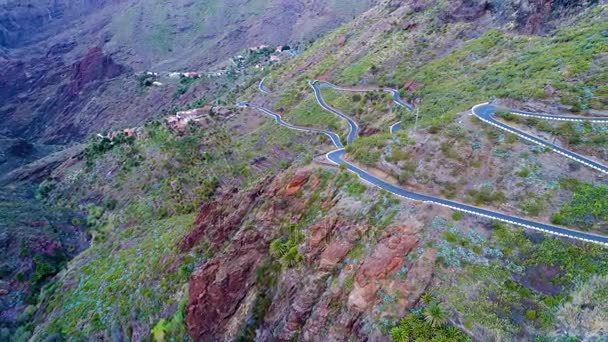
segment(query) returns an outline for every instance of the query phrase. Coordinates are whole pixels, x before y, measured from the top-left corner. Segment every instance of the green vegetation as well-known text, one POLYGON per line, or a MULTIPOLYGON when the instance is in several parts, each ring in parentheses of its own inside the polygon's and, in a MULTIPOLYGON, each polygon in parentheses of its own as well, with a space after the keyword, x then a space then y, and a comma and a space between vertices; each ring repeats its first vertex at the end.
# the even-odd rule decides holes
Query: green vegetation
MULTIPOLYGON (((542 336, 550 331, 554 331, 560 308, 572 299, 566 294, 577 284, 587 283, 594 276, 608 274, 608 258, 602 247, 589 244, 578 246, 570 242, 546 236, 540 238, 500 223, 494 223, 494 237, 490 240, 482 240, 466 245, 459 243, 461 237, 456 234, 451 234, 456 243, 452 247, 472 250, 478 244, 481 248, 480 253, 461 268, 455 278, 459 285, 445 292, 444 302, 453 310, 458 312, 467 330, 482 326, 492 331, 494 335, 509 339, 522 332, 522 318, 528 321, 527 326, 537 330, 534 334, 542 336)), ((575 326, 564 327, 569 330, 575 326)))
POLYGON ((560 210, 552 215, 552 222, 556 224, 579 227, 589 229, 596 225, 603 226, 608 222, 608 186, 603 184, 599 185, 594 185, 587 183, 573 182, 567 180, 561 183, 566 187, 570 186, 573 192, 573 196, 570 202, 566 203, 560 210))
POLYGON ((340 77, 341 83, 348 84, 356 85, 364 74, 371 71, 373 73, 378 73, 378 69, 375 65, 375 60, 377 57, 373 54, 369 54, 344 69, 340 77))
POLYGON ((353 142, 353 143, 346 146, 346 152, 356 160, 366 165, 374 165, 379 161, 387 141, 390 137, 390 133, 384 133, 382 134, 377 134, 366 137, 360 137, 353 142))
POLYGON ((439 304, 435 303, 432 303, 425 307, 423 313, 425 321, 429 323, 432 328, 438 328, 444 326, 447 322, 447 314, 443 308, 439 304))
POLYGON ((179 303, 178 307, 173 316, 168 319, 163 318, 158 321, 151 331, 151 335, 155 341, 159 342, 170 341, 177 341, 187 339, 189 338, 185 322, 187 302, 188 297, 185 294, 179 303))
POLYGON ((53 181, 49 180, 46 180, 41 183, 40 183, 36 192, 35 196, 37 200, 44 200, 48 195, 54 188, 56 185, 53 181))
POLYGON ((589 76, 585 74, 592 66, 594 62, 601 53, 608 51, 608 38, 603 33, 608 27, 608 23, 605 19, 607 7, 598 6, 582 20, 575 25, 562 29, 553 37, 545 38, 509 35, 497 30, 491 30, 480 37, 467 42, 464 46, 441 58, 416 68, 412 67, 408 59, 399 69, 391 83, 402 84, 407 80, 414 79, 425 86, 414 94, 425 98, 419 110, 423 121, 429 124, 438 125, 449 120, 456 113, 470 108, 471 104, 484 101, 491 97, 524 99, 545 97, 544 89, 547 85, 551 85, 563 93, 562 99, 576 109, 603 108, 607 105, 601 101, 602 77, 589 76), (576 83, 568 82, 575 77, 580 77, 581 81, 576 83))
POLYGON ((363 93, 353 93, 345 91, 340 91, 329 88, 321 88, 323 97, 328 104, 348 115, 356 119, 359 125, 363 127, 372 127, 381 130, 385 130, 388 125, 396 122, 401 115, 401 107, 395 106, 389 93, 378 91, 371 91, 363 93))
POLYGON ((177 98, 184 94, 188 91, 192 84, 193 84, 198 81, 197 80, 196 78, 186 77, 182 76, 180 79, 180 84, 176 91, 175 95, 174 93, 174 98, 177 98))
POLYGON ((569 327, 567 332, 571 335, 580 337, 581 339, 592 338, 598 334, 601 327, 605 321, 605 314, 608 309, 608 304, 605 299, 608 291, 608 276, 593 275, 589 281, 578 284, 572 295, 572 300, 564 304, 559 308, 557 316, 560 323, 563 326, 569 327))
POLYGON ((298 245, 304 240, 304 236, 301 231, 299 231, 297 226, 294 225, 290 227, 289 238, 279 238, 272 241, 270 245, 270 254, 278 259, 281 265, 286 268, 294 267, 303 260, 303 258, 298 249, 298 245))
POLYGON ((463 216, 462 212, 457 211, 452 214, 452 219, 455 221, 459 221, 461 220, 463 216))
MULTIPOLYGON (((178 297, 194 268, 213 253, 204 242, 189 252, 180 251, 179 244, 185 235, 192 230, 193 213, 204 202, 212 200, 218 187, 228 183, 245 191, 268 173, 274 174, 297 158, 307 161, 304 144, 294 144, 292 148, 287 147, 300 137, 287 129, 281 129, 269 122, 250 134, 231 138, 231 133, 219 124, 214 124, 213 130, 192 125, 178 136, 159 122, 146 123, 140 138, 109 148, 107 142, 91 144, 88 165, 76 164, 66 171, 65 179, 48 190, 46 185, 41 189, 46 201, 59 202, 88 212, 87 220, 94 238, 93 245, 79 256, 59 282, 45 288, 40 294, 41 310, 48 318, 49 326, 40 327, 41 331, 76 338, 85 338, 117 326, 129 337, 134 326, 148 330, 153 338, 169 340, 175 336, 183 336, 183 295, 178 297), (272 149, 291 150, 289 157, 279 161, 273 160, 263 168, 249 168, 252 160, 272 149), (143 158, 129 170, 124 169, 124 147, 136 149, 143 158), (173 306, 180 306, 174 314, 167 311, 173 306), (88 198, 90 204, 82 205, 82 198, 88 198)), ((41 259, 36 265, 35 278, 42 282, 61 268, 61 264, 54 264, 41 259)), ((290 246, 280 258, 285 267, 295 266, 302 258, 297 249, 290 246)), ((291 228, 286 225, 284 232, 287 240, 302 241, 301 226, 291 228)), ((311 202, 311 212, 301 224, 309 224, 320 212, 319 198, 311 202)), ((29 275, 24 273, 21 280, 27 280, 29 275)))
POLYGON ((92 138, 86 147, 84 152, 87 164, 87 166, 92 166, 96 160, 103 156, 108 152, 115 149, 119 150, 117 153, 121 158, 121 163, 124 169, 128 170, 133 167, 138 165, 141 160, 141 156, 139 151, 135 145, 135 136, 130 136, 123 132, 118 132, 114 138, 105 137, 101 138, 97 137, 92 138))
POLYGON ((279 262, 268 260, 256 269, 256 282, 259 288, 259 292, 254 304, 251 317, 242 328, 235 341, 243 342, 255 340, 257 328, 262 322, 272 303, 272 297, 275 293, 279 275, 282 268, 279 262))
MULTIPOLYGON (((407 316, 395 327, 391 329, 391 335, 392 341, 398 342, 423 341, 439 342, 442 341, 470 341, 472 340, 456 328, 452 326, 448 326, 444 324, 434 325, 426 320, 426 311, 424 315, 412 313, 407 316)), ((437 304, 432 304, 428 306, 433 306, 433 312, 438 308, 441 310, 437 304)))
POLYGON ((476 205, 484 204, 489 205, 496 203, 502 203, 506 201, 506 195, 501 191, 495 191, 491 185, 484 185, 478 190, 470 190, 468 193, 471 202, 472 202, 476 205))
MULTIPOLYGON (((284 113, 286 121, 292 124, 331 130, 339 134, 345 130, 343 128, 345 123, 335 115, 326 111, 318 105, 313 95, 311 93, 292 109, 284 113)), ((282 112, 281 107, 277 111, 282 112)), ((275 107, 280 105, 278 103, 275 107)))
POLYGON ((348 185, 346 189, 347 193, 351 195, 352 196, 356 196, 361 194, 364 193, 367 188, 366 186, 359 181, 353 181, 348 185))
POLYGON ((114 320, 126 325, 132 318, 133 313, 137 313, 137 320, 144 322, 159 320, 160 308, 175 302, 174 294, 188 279, 189 274, 184 274, 169 267, 179 258, 177 243, 190 231, 194 217, 190 215, 183 215, 138 226, 132 226, 117 232, 116 239, 98 242, 82 254, 79 258, 96 257, 77 271, 73 269, 66 275, 65 282, 78 284, 75 287, 46 293, 48 304, 46 312, 53 315, 49 331, 83 338, 109 326, 114 320), (134 247, 123 248, 116 251, 116 247, 126 243, 130 244, 134 247))
POLYGON ((301 220, 296 223, 286 223, 280 230, 281 236, 271 242, 269 249, 270 255, 284 268, 290 268, 298 265, 305 259, 299 250, 299 246, 305 239, 304 229, 316 220, 320 218, 324 210, 321 207, 321 190, 327 183, 331 174, 326 171, 320 171, 319 175, 321 183, 317 190, 314 191, 307 200, 306 208, 302 216, 301 220))

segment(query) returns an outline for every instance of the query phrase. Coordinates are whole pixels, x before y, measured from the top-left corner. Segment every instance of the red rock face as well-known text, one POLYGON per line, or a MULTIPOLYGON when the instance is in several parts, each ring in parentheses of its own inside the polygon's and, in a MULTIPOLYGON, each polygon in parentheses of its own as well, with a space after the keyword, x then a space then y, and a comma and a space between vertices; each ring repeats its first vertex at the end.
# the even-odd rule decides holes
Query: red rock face
POLYGON ((124 67, 114 62, 110 56, 104 55, 103 51, 98 47, 94 47, 89 50, 82 60, 73 64, 71 67, 71 81, 68 88, 71 94, 76 94, 81 90, 83 86, 91 82, 96 81, 113 78, 119 76, 125 71, 124 67))
POLYGON ((215 259, 193 273, 190 280, 189 296, 190 300, 188 305, 186 322, 191 336, 198 340, 207 337, 216 335, 222 328, 221 323, 234 314, 246 293, 245 289, 247 289, 255 279, 255 269, 263 254, 254 250, 250 250, 227 263, 221 263, 219 259, 215 259))
POLYGON ((404 264, 406 255, 418 244, 418 239, 405 229, 396 228, 391 231, 386 232, 384 238, 377 244, 373 253, 365 259, 355 278, 355 286, 349 296, 348 301, 349 306, 361 311, 367 310, 374 302, 376 298, 376 293, 382 286, 384 280, 404 264))
POLYGON ((332 231, 338 222, 338 216, 332 215, 317 223, 312 226, 309 230, 309 238, 307 241, 307 247, 306 245, 307 254, 317 254, 322 247, 321 244, 325 241, 332 231))
MULTIPOLYGON (((304 259, 303 264, 293 268, 283 268, 276 276, 277 283, 270 290, 257 283, 257 271, 261 264, 270 260, 269 249, 270 242, 281 236, 281 228, 287 222, 299 222, 310 203, 313 191, 320 184, 316 176, 309 170, 301 170, 289 178, 284 176, 262 182, 249 192, 240 194, 236 191, 227 191, 212 204, 203 204, 193 232, 184 239, 182 247, 186 250, 203 241, 209 241, 216 252, 215 256, 191 275, 186 321, 191 337, 195 340, 234 340, 243 324, 250 317, 256 297, 263 291, 272 303, 265 313, 260 325, 256 327, 256 341, 288 341, 297 336, 306 341, 343 341, 349 336, 362 340, 374 340, 380 336, 378 332, 369 332, 368 321, 382 318, 376 317, 377 293, 381 289, 397 299, 396 308, 385 308, 393 315, 399 315, 418 301, 432 279, 436 253, 430 248, 412 262, 405 259, 418 244, 414 223, 386 228, 377 242, 369 243, 368 234, 371 228, 365 219, 349 217, 340 211, 333 211, 302 230, 306 237, 298 248, 304 259), (405 279, 393 275, 407 262, 409 270, 405 279), (356 246, 360 249, 356 257, 347 257, 356 246)), ((335 189, 329 182, 323 202, 336 203, 335 189)))
POLYGON ((370 136, 378 133, 380 130, 376 128, 367 126, 362 128, 359 134, 362 136, 370 136))
POLYGON ((311 174, 310 170, 302 170, 298 172, 297 172, 295 176, 292 180, 287 187, 286 192, 289 195, 293 195, 300 191, 303 186, 308 180, 311 174))
POLYGON ((415 305, 426 290, 432 278, 437 255, 436 249, 429 249, 424 252, 424 254, 416 260, 409 270, 407 278, 404 280, 393 280, 385 287, 389 293, 393 294, 398 300, 400 305, 396 306, 401 310, 397 314, 399 317, 405 315, 407 309, 411 308, 415 305))
POLYGON ((405 83, 404 89, 409 92, 414 92, 419 89, 419 84, 414 80, 410 80, 405 83))
POLYGON ((353 244, 347 241, 339 240, 331 243, 324 251, 321 255, 320 266, 318 267, 322 270, 330 271, 345 257, 352 248, 353 244))
POLYGON ((238 189, 234 188, 221 194, 218 199, 211 202, 207 202, 202 205, 195 223, 195 227, 184 239, 181 245, 181 249, 185 251, 189 250, 204 239, 210 242, 215 248, 224 242, 232 233, 239 228, 245 216, 250 210, 262 193, 264 188, 272 178, 267 178, 259 183, 257 187, 244 194, 238 195, 238 189))
POLYGON ((299 172, 289 181, 267 179, 260 182, 257 187, 242 195, 238 194, 236 190, 226 192, 213 202, 202 206, 193 231, 183 240, 182 249, 187 250, 203 240, 209 241, 216 248, 230 239, 230 245, 220 252, 211 260, 202 266, 192 274, 189 284, 189 298, 186 321, 190 335, 196 340, 223 340, 237 333, 230 330, 228 322, 232 321, 245 297, 252 291, 256 281, 256 269, 268 256, 269 243, 278 236, 281 224, 287 220, 295 223, 299 220, 308 200, 305 195, 296 198, 291 190, 303 187, 310 176, 311 172, 307 170, 299 172), (242 225, 245 216, 252 219, 252 224, 242 225))

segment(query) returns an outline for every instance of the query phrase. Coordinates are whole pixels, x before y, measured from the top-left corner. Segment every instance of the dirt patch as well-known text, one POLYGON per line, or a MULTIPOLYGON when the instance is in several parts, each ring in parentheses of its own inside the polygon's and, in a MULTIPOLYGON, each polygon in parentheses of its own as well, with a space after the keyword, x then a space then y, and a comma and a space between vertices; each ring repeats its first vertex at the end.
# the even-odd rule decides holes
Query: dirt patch
POLYGON ((564 272, 561 268, 547 265, 535 265, 527 268, 524 275, 514 275, 514 280, 523 286, 529 288, 546 295, 557 295, 562 292, 562 287, 556 284, 552 281, 559 276, 564 274, 564 272))

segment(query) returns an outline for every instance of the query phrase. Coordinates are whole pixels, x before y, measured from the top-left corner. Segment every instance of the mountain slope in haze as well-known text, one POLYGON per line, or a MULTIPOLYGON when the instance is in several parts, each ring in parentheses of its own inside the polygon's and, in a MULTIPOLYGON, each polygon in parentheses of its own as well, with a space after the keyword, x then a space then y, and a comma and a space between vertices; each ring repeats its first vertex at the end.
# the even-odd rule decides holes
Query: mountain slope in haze
MULTIPOLYGON (((0 82, 0 119, 4 122, 0 134, 10 138, 22 138, 31 143, 64 144, 83 141, 86 137, 112 127, 116 128, 138 123, 159 113, 163 107, 180 106, 180 100, 175 88, 170 86, 142 93, 135 73, 151 70, 156 72, 189 71, 207 71, 247 48, 262 45, 303 44, 369 8, 371 1, 284 1, 280 0, 180 1, 137 0, 125 1, 34 1, 25 5, 21 1, 7 1, 0 4, 0 44, 3 52, 0 63, 3 76, 0 82)), ((208 91, 215 94, 208 98, 219 98, 220 85, 209 82, 193 96, 202 97, 208 91)))

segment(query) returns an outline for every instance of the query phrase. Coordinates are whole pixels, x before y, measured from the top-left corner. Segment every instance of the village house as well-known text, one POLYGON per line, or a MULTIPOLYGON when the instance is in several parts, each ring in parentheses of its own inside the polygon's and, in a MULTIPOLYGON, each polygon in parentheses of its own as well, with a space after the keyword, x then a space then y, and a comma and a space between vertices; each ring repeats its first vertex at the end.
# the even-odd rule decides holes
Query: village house
POLYGON ((182 77, 194 79, 202 77, 201 76, 199 72, 185 72, 181 74, 182 77))
POLYGON ((167 118, 166 121, 167 126, 172 129, 179 132, 183 132, 187 127, 190 122, 196 122, 204 125, 209 123, 212 117, 217 117, 228 118, 233 112, 227 108, 219 106, 211 107, 213 106, 204 106, 204 107, 188 110, 176 112, 175 114, 167 118))
POLYGON ((183 111, 179 111, 174 115, 167 118, 167 123, 168 127, 178 131, 182 131, 186 129, 187 125, 191 122, 199 121, 200 118, 207 114, 212 110, 211 106, 203 106, 205 107, 183 111))

